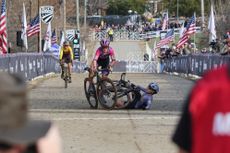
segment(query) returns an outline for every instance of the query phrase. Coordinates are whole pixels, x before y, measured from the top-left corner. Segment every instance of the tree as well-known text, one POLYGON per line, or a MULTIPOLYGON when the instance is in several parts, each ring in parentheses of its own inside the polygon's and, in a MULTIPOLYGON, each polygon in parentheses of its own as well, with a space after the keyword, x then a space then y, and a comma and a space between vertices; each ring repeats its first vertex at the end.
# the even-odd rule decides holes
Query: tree
MULTIPOLYGON (((201 16, 201 0, 167 0, 163 0, 164 8, 169 10, 170 15, 171 14, 175 14, 176 16, 177 8, 177 1, 178 1, 179 11, 179 16, 184 16, 188 17, 192 16, 196 11, 197 16, 201 16)), ((205 6, 205 13, 208 14, 210 9, 210 0, 204 0, 205 6)))
POLYGON ((107 12, 108 15, 128 15, 128 10, 130 10, 138 12, 140 14, 144 13, 145 9, 146 0, 109 0, 108 5, 109 3, 109 6, 107 12))

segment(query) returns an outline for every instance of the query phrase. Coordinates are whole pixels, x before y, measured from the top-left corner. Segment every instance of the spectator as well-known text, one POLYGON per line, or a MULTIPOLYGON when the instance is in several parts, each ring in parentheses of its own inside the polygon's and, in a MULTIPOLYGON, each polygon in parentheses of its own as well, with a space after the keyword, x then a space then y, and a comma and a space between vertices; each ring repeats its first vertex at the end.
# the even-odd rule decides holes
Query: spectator
POLYGON ((164 66, 163 61, 163 60, 165 57, 164 51, 163 53, 160 49, 157 49, 157 55, 156 53, 157 57, 157 73, 162 73, 163 71, 164 66))
POLYGON ((187 43, 185 43, 183 49, 183 53, 184 55, 188 55, 191 54, 190 47, 189 49, 189 44, 187 43))
POLYGON ((230 54, 230 39, 227 34, 226 36, 225 34, 224 38, 224 42, 222 43, 226 44, 224 46, 223 53, 222 51, 221 55, 226 55, 230 54))
POLYGON ((207 49, 205 48, 204 47, 201 51, 201 53, 204 53, 202 54, 207 53, 207 49))
POLYGON ((28 106, 26 88, 24 81, 20 78, 14 75, 10 75, 6 73, 0 72, 0 153, 61 153, 60 139, 57 127, 50 122, 46 121, 32 120, 28 118, 28 106))
POLYGON ((172 56, 178 56, 180 53, 177 49, 175 44, 173 42, 172 47, 172 56))
POLYGON ((230 66, 224 66, 222 67, 211 71, 205 74, 202 79, 198 81, 192 90, 187 101, 186 101, 182 116, 179 122, 175 132, 172 139, 175 144, 179 147, 180 153, 229 153, 230 151, 230 105, 229 101, 230 95, 229 96, 230 86, 230 66))

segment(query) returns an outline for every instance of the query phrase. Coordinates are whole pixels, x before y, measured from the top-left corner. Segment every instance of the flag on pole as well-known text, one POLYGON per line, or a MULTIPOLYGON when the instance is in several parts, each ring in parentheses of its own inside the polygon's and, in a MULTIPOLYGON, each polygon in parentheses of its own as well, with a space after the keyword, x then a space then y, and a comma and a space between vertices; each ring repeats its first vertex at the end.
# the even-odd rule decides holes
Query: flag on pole
POLYGON ((50 49, 48 48, 51 48, 51 38, 52 34, 51 27, 51 22, 48 23, 47 31, 45 36, 45 40, 43 50, 44 52, 50 49))
POLYGON ((183 37, 184 29, 185 31, 184 25, 184 21, 183 24, 181 26, 179 33, 179 35, 180 33, 179 38, 181 38, 183 37))
POLYGON ((51 40, 51 44, 53 44, 57 43, 57 38, 55 30, 53 30, 51 40))
POLYGON ((27 26, 26 15, 25 6, 23 2, 23 8, 22 23, 22 29, 21 38, 23 41, 24 46, 26 49, 27 50, 28 50, 27 35, 27 26))
POLYGON ((1 46, 0 44, 1 50, 1 54, 6 54, 7 52, 8 45, 7 44, 7 23, 6 8, 6 0, 2 0, 1 14, 0 19, 0 32, 1 46))
POLYGON ((159 48, 165 45, 166 45, 172 41, 173 41, 174 37, 174 29, 172 29, 166 33, 165 37, 158 42, 156 46, 156 48, 159 48))
POLYGON ((155 59, 156 57, 156 41, 155 39, 154 44, 152 51, 152 58, 155 59))
POLYGON ((60 47, 62 47, 65 40, 65 37, 63 32, 61 32, 60 47))
POLYGON ((189 40, 189 36, 195 33, 196 31, 196 19, 195 14, 189 21, 187 25, 185 30, 184 31, 183 35, 178 42, 176 46, 178 47, 176 48, 179 48, 183 45, 189 40))
POLYGON ((63 44, 65 40, 64 32, 62 31, 61 30, 60 37, 60 43, 59 54, 57 55, 60 55, 61 49, 63 46, 63 44))
POLYGON ((211 10, 209 19, 208 28, 210 33, 209 36, 209 42, 216 41, 216 32, 215 23, 215 19, 213 7, 213 4, 211 4, 211 10))
POLYGON ((40 24, 39 26, 40 22, 39 15, 37 15, 30 23, 27 27, 27 33, 28 37, 30 37, 40 32, 40 24))
POLYGON ((194 14, 188 23, 186 29, 187 31, 185 32, 189 35, 194 34, 196 31, 196 18, 195 14, 194 14))
POLYGON ((162 26, 162 30, 166 30, 167 29, 168 21, 168 11, 164 14, 162 26))

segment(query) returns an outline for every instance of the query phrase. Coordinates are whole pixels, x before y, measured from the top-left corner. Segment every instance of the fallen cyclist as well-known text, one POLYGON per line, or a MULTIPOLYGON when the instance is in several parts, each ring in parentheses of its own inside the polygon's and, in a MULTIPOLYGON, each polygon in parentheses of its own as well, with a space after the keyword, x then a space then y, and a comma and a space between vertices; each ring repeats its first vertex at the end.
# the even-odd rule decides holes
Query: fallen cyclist
MULTIPOLYGON (((131 102, 124 108, 127 109, 139 109, 148 110, 152 108, 153 96, 153 95, 158 93, 159 91, 159 87, 157 83, 151 82, 146 88, 139 86, 132 85, 135 90, 135 97, 132 102, 131 102)), ((125 101, 122 101, 118 100, 116 106, 118 108, 123 108, 125 101)))

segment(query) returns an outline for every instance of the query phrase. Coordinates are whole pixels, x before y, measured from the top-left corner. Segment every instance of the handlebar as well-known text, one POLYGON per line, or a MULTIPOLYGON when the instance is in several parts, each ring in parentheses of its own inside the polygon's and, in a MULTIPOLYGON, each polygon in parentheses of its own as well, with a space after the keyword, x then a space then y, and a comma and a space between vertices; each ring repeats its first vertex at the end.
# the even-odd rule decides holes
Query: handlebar
POLYGON ((122 73, 121 76, 120 80, 121 80, 125 81, 126 73, 122 73))

